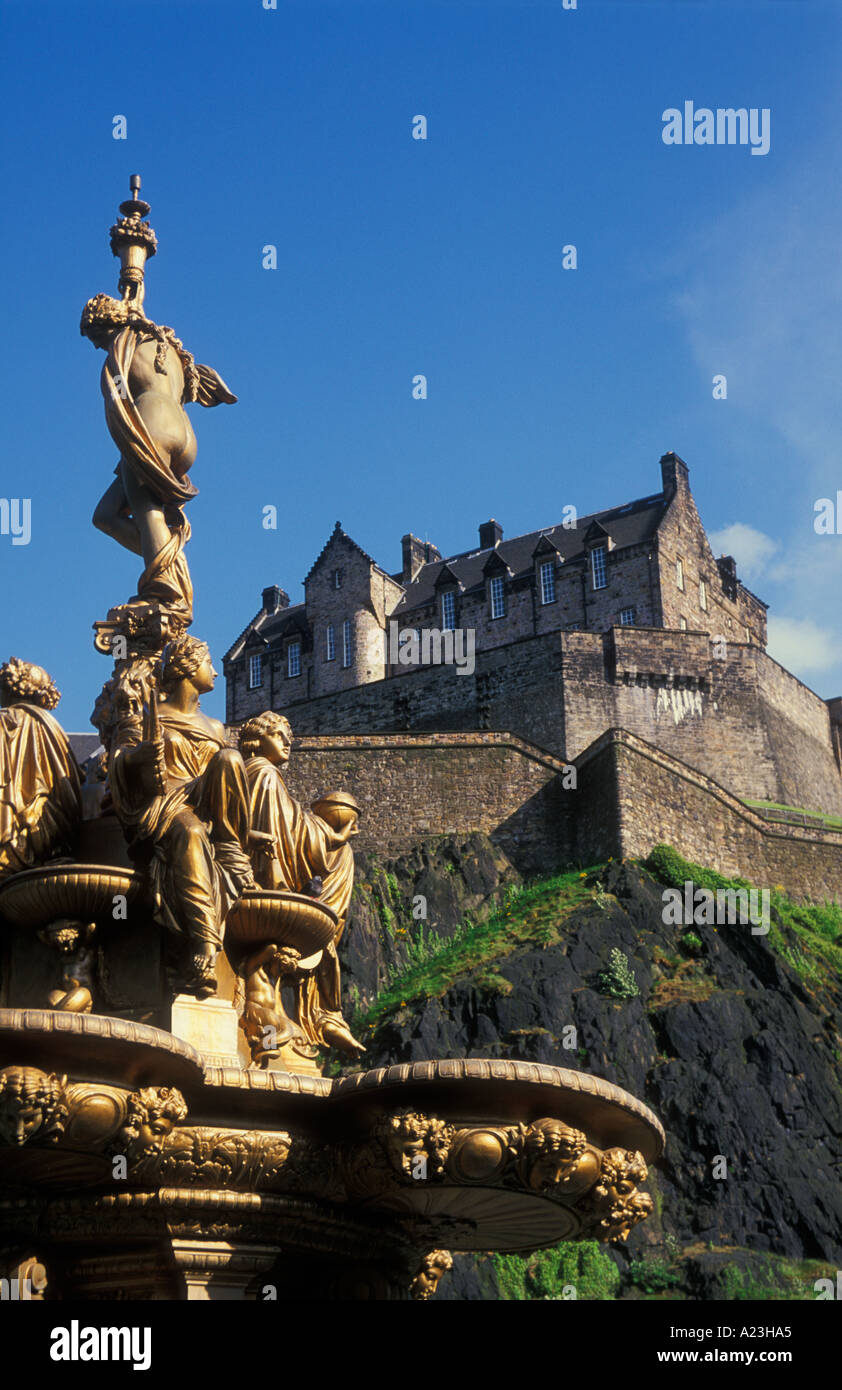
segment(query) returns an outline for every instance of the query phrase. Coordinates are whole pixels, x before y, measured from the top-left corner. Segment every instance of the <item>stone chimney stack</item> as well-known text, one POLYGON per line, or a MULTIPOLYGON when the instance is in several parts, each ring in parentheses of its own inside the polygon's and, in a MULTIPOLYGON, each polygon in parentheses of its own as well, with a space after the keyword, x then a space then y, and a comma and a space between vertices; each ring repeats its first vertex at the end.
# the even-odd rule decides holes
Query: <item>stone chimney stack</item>
POLYGON ((412 582, 423 565, 442 558, 438 548, 430 542, 424 541, 410 533, 402 536, 402 568, 401 579, 404 584, 412 582))
POLYGON ((276 584, 263 589, 262 594, 262 609, 267 615, 271 615, 289 606, 290 602, 289 595, 276 584))
POLYGON ((479 525, 479 540, 481 549, 492 548, 498 544, 503 538, 503 528, 496 520, 492 519, 479 525))
POLYGON ((689 469, 685 462, 675 453, 671 451, 661 456, 660 463, 662 478, 662 484, 664 496, 667 500, 673 496, 680 490, 689 490, 689 469))
POLYGON ((736 600, 738 582, 736 562, 733 556, 720 556, 716 562, 725 595, 732 601, 736 600))

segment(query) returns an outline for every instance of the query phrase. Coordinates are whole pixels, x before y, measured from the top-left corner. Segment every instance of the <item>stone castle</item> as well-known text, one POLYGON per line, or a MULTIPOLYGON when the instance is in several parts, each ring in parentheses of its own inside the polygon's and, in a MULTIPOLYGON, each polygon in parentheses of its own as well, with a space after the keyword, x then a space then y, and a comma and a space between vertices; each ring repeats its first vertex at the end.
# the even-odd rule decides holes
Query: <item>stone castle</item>
POLYGON ((297 737, 292 784, 343 783, 378 810, 381 838, 386 813, 388 849, 396 853, 423 836, 483 828, 496 836, 530 870, 562 858, 644 853, 659 839, 725 872, 782 882, 798 896, 836 897, 842 823, 842 699, 824 701, 766 653, 766 605, 739 580, 733 557, 714 557, 692 495, 687 466, 674 452, 661 457, 661 491, 583 518, 567 513, 560 524, 508 540, 496 520, 480 525, 478 548, 449 557, 412 535, 403 536, 401 573, 387 573, 337 525, 304 581, 305 601, 295 606, 277 585, 264 589, 262 607, 225 656, 228 722, 233 725, 268 707, 287 714, 297 737))

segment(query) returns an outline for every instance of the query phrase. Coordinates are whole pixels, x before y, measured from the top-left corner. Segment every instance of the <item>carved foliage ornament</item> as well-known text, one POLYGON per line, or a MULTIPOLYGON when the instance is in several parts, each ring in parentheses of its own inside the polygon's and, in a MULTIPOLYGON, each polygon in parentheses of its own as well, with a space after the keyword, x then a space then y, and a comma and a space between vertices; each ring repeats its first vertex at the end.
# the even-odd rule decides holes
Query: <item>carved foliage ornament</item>
POLYGON ((581 1234, 603 1241, 625 1240, 633 1226, 652 1213, 652 1198, 638 1189, 648 1175, 641 1153, 616 1147, 604 1151, 591 1144, 584 1133, 555 1118, 543 1118, 528 1125, 464 1127, 405 1108, 377 1117, 367 1140, 330 1145, 282 1131, 226 1129, 183 1125, 189 1108, 175 1087, 147 1087, 132 1093, 94 1083, 67 1083, 67 1079, 26 1066, 0 1069, 0 1144, 46 1146, 60 1144, 125 1157, 130 1184, 306 1194, 337 1201, 374 1202, 401 1187, 423 1184, 494 1187, 536 1194, 575 1209, 583 1224, 581 1234))

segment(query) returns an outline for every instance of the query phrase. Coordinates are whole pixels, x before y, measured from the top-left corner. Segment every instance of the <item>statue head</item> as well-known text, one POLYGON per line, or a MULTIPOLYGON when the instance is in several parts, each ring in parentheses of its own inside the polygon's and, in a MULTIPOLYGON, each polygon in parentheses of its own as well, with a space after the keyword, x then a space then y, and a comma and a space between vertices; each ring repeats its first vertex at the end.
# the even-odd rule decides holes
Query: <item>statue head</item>
POLYGON ((60 693, 48 673, 41 667, 14 657, 0 667, 0 705, 7 706, 20 703, 30 703, 47 710, 55 708, 60 698, 60 693))
POLYGON ((166 643, 157 666, 158 687, 165 693, 183 680, 188 680, 201 692, 212 691, 217 674, 213 667, 208 645, 199 639, 184 634, 166 643))
POLYGON ((259 756, 265 757, 273 764, 283 764, 288 761, 293 735, 289 721, 283 716, 273 711, 267 711, 248 720, 241 726, 238 737, 239 747, 244 759, 259 756))
POLYGON ((97 923, 66 919, 56 919, 38 931, 39 938, 52 947, 62 956, 69 956, 82 947, 88 946, 94 938, 97 923))
POLYGON ((10 1066, 0 1070, 0 1140, 12 1145, 21 1146, 37 1135, 38 1142, 56 1142, 63 1132, 69 1114, 64 1093, 64 1079, 32 1067, 10 1066))
POLYGON ((128 1116, 119 1139, 125 1143, 132 1158, 160 1149, 176 1123, 186 1118, 188 1108, 180 1091, 173 1087, 147 1087, 130 1095, 127 1102, 128 1116))
POLYGON ((96 701, 90 720, 99 733, 106 751, 110 748, 121 726, 140 721, 144 705, 148 702, 150 689, 153 683, 153 670, 149 659, 142 658, 122 663, 121 667, 105 684, 96 701))
POLYGON ((128 324, 130 316, 129 306, 125 302, 101 293, 89 299, 84 307, 80 323, 80 334, 90 339, 96 347, 106 347, 110 338, 117 332, 128 324))
MULTIPOLYGON (((586 1135, 554 1118, 544 1118, 530 1125, 524 1135, 525 1176, 529 1186, 534 1190, 539 1191, 565 1185, 579 1169, 587 1147, 586 1135)), ((594 1159, 588 1181, 594 1182, 599 1172, 594 1159)))

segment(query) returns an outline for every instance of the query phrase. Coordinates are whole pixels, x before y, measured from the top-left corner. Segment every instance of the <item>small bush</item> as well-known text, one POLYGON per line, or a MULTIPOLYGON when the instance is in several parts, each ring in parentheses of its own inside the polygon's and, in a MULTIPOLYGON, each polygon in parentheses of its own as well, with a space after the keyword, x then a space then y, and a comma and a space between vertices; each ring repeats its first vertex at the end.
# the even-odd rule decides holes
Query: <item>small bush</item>
POLYGON ((679 1284, 679 1274, 664 1260, 653 1258, 632 1261, 629 1266, 628 1274, 631 1284, 649 1294, 661 1292, 679 1284))
POLYGON ((628 999, 639 996, 640 992, 637 982, 629 963, 628 957, 617 948, 613 948, 610 955, 608 968, 599 974, 599 987, 604 994, 617 999, 628 999))
POLYGON ((574 1289, 576 1300, 614 1300, 620 1284, 619 1271, 609 1255, 594 1241, 564 1243, 554 1248, 538 1252, 527 1257, 495 1254, 492 1258, 503 1298, 509 1300, 532 1300, 553 1301, 565 1299, 564 1289, 574 1289))

